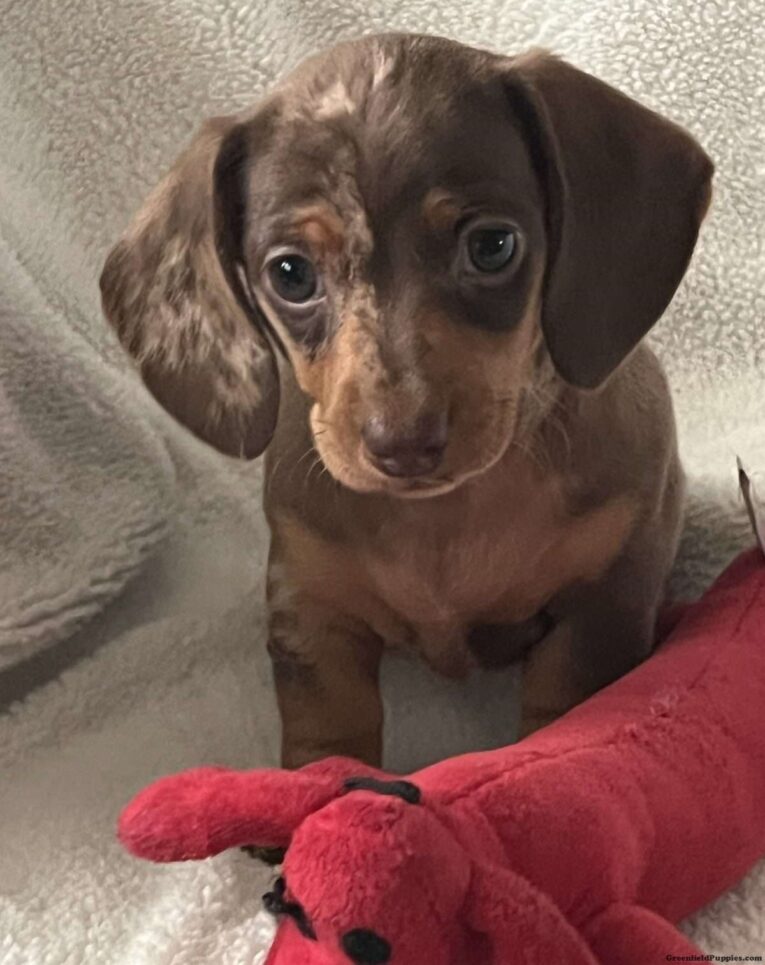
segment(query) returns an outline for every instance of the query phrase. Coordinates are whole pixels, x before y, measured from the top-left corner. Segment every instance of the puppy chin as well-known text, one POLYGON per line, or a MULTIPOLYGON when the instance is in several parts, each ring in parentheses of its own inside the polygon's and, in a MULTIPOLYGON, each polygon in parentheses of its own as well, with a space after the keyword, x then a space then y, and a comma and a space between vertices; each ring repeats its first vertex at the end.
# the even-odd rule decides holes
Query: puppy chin
POLYGON ((460 485, 460 480, 421 479, 417 478, 404 480, 379 476, 373 477, 359 474, 340 478, 336 477, 338 482, 360 493, 390 496, 398 499, 413 500, 424 500, 443 495, 452 491, 460 485))
POLYGON ((457 488, 460 484, 460 480, 427 480, 413 479, 404 481, 389 481, 400 485, 385 484, 379 491, 400 499, 417 500, 424 500, 447 494, 457 488))
POLYGON ((313 410, 310 422, 315 449, 328 473, 340 485, 358 493, 412 500, 425 500, 448 494, 469 481, 480 477, 500 461, 508 449, 517 430, 518 407, 504 405, 500 413, 496 413, 491 427, 482 427, 483 445, 475 448, 460 466, 459 451, 447 451, 446 465, 439 468, 439 473, 429 477, 400 478, 388 476, 378 470, 366 455, 360 441, 354 446, 344 445, 327 422, 319 419, 313 410))
POLYGON ((345 487, 361 494, 387 496, 404 499, 425 499, 451 491, 457 484, 451 480, 401 479, 388 477, 372 470, 346 465, 335 467, 325 461, 325 465, 336 482, 345 487))

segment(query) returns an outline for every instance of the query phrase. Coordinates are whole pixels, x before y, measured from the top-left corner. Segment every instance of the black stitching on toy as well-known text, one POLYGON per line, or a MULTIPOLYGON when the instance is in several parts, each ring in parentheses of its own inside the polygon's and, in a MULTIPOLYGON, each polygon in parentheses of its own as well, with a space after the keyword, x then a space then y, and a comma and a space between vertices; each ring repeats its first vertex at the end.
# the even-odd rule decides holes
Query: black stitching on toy
POLYGON ((342 947, 346 954, 358 965, 381 965, 390 961, 391 953, 391 946, 386 940, 372 931, 365 929, 355 929, 344 934, 341 940, 342 947))
POLYGON ((402 780, 392 781, 383 781, 368 777, 352 777, 345 780, 343 786, 346 791, 361 790, 367 790, 378 794, 398 797, 410 804, 420 804, 422 794, 419 788, 410 782, 402 780))
POLYGON ((243 852, 247 854, 252 858, 260 861, 269 866, 276 866, 283 863, 286 852, 286 848, 269 847, 254 845, 244 845, 239 849, 243 852))
POLYGON ((287 901, 285 897, 286 893, 286 883, 284 878, 280 877, 275 883, 272 891, 263 895, 263 903, 266 910, 275 917, 287 916, 293 919, 302 935, 312 940, 316 940, 316 934, 303 908, 299 903, 287 901))

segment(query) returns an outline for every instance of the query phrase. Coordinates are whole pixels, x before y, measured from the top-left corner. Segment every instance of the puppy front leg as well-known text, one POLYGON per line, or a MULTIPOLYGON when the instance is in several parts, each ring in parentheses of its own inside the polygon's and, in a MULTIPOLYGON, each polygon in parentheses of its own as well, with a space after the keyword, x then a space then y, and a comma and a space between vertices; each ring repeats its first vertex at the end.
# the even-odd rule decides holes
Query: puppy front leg
POLYGON ((620 612, 609 604, 607 613, 596 613, 592 610, 583 610, 560 622, 550 634, 531 652, 523 667, 519 737, 524 737, 552 722, 605 686, 629 672, 649 654, 653 637, 653 618, 647 611, 639 614, 627 606, 620 612))
POLYGON ((382 645, 372 633, 346 615, 324 604, 300 596, 294 598, 288 608, 272 608, 268 646, 271 657, 282 724, 282 766, 296 768, 321 758, 334 755, 349 756, 374 766, 381 765, 383 712, 379 684, 379 673, 382 645))
POLYGON ((520 737, 525 736, 556 719, 603 687, 629 672, 650 654, 654 641, 656 616, 672 554, 650 553, 642 545, 627 553, 600 582, 570 591, 553 609, 557 625, 529 654, 523 666, 520 737))

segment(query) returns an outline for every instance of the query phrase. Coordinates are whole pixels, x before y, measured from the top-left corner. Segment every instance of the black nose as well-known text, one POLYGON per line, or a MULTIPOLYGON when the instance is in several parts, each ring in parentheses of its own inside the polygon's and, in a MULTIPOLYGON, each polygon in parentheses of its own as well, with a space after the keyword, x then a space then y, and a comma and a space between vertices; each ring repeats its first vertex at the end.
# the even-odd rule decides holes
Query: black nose
POLYGON ((361 965, 381 965, 390 961, 391 953, 391 946, 386 940, 372 931, 365 929, 355 929, 344 934, 341 940, 343 949, 352 961, 361 965))
POLYGON ((447 442, 448 428, 446 413, 430 413, 420 417, 412 426, 405 428, 393 421, 377 414, 369 418, 362 428, 362 438, 371 461, 382 472, 391 477, 413 477, 426 475, 434 471, 441 462, 447 442))

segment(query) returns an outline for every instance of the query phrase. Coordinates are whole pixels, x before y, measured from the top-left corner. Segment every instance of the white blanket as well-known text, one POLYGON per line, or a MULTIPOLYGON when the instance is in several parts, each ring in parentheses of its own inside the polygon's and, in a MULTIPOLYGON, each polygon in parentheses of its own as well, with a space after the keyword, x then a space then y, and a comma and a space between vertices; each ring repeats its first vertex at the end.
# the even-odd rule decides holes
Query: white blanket
MULTIPOLYGON (((735 456, 765 470, 765 343, 763 284, 765 34, 759 0, 447 0, 439 4, 376 0, 77 0, 0 0, 0 706, 11 707, 0 719, 0 957, 1 965, 156 965, 160 963, 254 963, 262 961, 270 924, 257 910, 266 877, 253 861, 237 854, 183 867, 153 867, 130 860, 116 846, 112 830, 119 809, 140 786, 162 773, 207 761, 244 766, 274 763, 278 728, 263 643, 261 591, 266 532, 259 513, 259 468, 226 461, 192 440, 157 408, 130 372, 98 312, 96 277, 106 248, 202 116, 243 107, 305 54, 340 38, 382 28, 437 32, 511 53, 533 44, 549 47, 692 128, 717 162, 716 199, 691 271, 655 337, 673 382, 692 499, 675 585, 681 592, 698 592, 751 535, 736 489, 735 456)), ((402 768, 454 751, 497 743, 513 734, 514 708, 509 677, 479 677, 463 688, 391 662, 385 671, 389 762, 402 768)), ((719 955, 765 955, 765 866, 686 926, 704 948, 719 955)))

